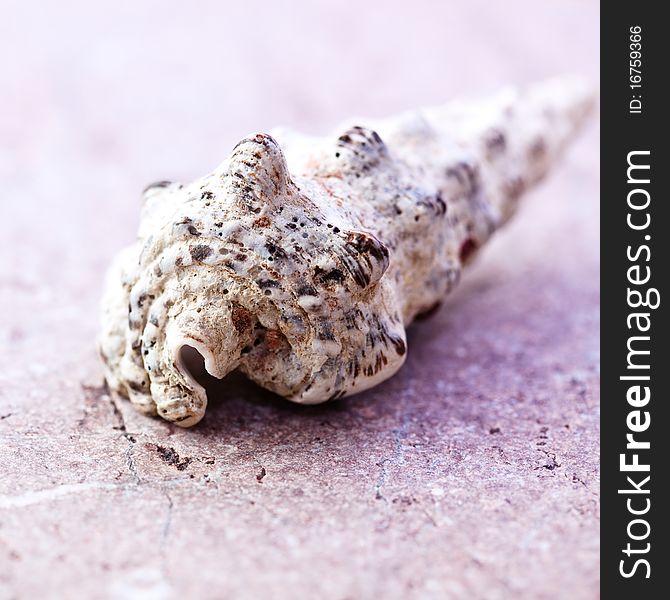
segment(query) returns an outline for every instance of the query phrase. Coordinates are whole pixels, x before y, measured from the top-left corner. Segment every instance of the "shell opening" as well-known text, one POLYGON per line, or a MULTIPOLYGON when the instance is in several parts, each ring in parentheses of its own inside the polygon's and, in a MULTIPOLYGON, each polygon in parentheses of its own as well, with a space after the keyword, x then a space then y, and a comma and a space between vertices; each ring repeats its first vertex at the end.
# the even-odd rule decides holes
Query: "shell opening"
POLYGON ((214 377, 207 371, 205 357, 193 346, 184 344, 180 348, 177 354, 177 365, 180 371, 184 376, 192 385, 196 385, 204 389, 209 385, 214 377))

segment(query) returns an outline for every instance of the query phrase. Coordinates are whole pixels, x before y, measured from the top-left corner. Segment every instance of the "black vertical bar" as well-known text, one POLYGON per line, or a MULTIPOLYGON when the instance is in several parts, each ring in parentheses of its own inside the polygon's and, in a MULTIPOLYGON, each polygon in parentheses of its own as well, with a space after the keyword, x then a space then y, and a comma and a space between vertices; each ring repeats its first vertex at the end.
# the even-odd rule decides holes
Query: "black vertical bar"
POLYGON ((601 178, 602 334, 602 414, 601 421, 602 509, 601 598, 653 599, 670 597, 667 584, 670 565, 668 542, 670 435, 668 380, 670 373, 670 346, 667 311, 670 300, 667 281, 670 264, 670 222, 668 218, 670 159, 667 138, 670 103, 668 93, 670 28, 662 15, 664 3, 641 1, 601 3, 601 178))

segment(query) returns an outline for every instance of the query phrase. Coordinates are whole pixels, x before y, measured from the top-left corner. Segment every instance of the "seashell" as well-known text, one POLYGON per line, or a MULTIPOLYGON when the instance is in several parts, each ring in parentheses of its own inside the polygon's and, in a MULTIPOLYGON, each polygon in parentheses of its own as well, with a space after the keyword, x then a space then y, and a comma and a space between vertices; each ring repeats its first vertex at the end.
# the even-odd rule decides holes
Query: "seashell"
POLYGON ((458 102, 359 125, 343 126, 336 135, 316 138, 277 129, 272 136, 259 132, 240 141, 226 160, 210 174, 190 184, 160 182, 146 188, 137 242, 118 255, 108 274, 104 297, 100 348, 108 384, 146 414, 156 414, 183 427, 192 426, 203 417, 207 404, 206 390, 198 381, 193 366, 200 359, 207 372, 218 379, 237 369, 263 387, 297 403, 319 403, 363 391, 394 375, 403 364, 407 350, 405 329, 415 317, 434 308, 458 282, 462 271, 489 238, 515 212, 520 195, 544 176, 593 105, 592 95, 582 83, 564 78, 521 90, 510 88, 487 100, 458 102))

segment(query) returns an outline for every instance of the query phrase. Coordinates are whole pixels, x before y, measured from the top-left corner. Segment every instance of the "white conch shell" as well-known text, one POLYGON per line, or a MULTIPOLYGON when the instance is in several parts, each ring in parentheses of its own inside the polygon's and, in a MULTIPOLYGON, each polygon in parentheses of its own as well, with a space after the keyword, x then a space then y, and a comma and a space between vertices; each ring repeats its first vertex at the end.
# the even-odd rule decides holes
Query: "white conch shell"
POLYGON ((459 280, 462 267, 515 210, 520 194, 543 176, 592 106, 592 96, 582 83, 568 79, 548 82, 522 91, 508 88, 490 100, 456 103, 342 130, 334 137, 314 138, 277 130, 275 138, 263 133, 246 137, 214 172, 188 185, 161 182, 146 189, 138 241, 119 255, 109 273, 103 304, 103 327, 100 343, 107 381, 114 390, 129 397, 137 408, 186 427, 202 419, 207 404, 206 391, 192 374, 188 359, 198 351, 209 374, 220 379, 236 368, 263 387, 298 403, 317 403, 360 392, 392 376, 407 357, 405 329, 415 317, 438 304, 459 280))

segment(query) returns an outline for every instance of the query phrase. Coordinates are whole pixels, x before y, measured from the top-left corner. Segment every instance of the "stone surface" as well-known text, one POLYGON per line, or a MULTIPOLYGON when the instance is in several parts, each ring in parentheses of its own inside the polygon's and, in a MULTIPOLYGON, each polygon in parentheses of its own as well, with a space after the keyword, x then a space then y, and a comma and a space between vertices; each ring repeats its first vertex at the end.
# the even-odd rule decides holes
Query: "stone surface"
POLYGON ((0 85, 11 92, 0 97, 0 175, 4 226, 0 244, 0 461, 0 597, 135 598, 522 598, 598 598, 598 366, 599 362, 598 137, 596 118, 547 183, 529 197, 517 220, 498 235, 442 310, 409 330, 409 360, 398 375, 373 390, 333 404, 311 408, 291 405, 237 377, 212 385, 212 403, 202 424, 185 431, 143 416, 106 394, 94 346, 102 273, 113 253, 135 235, 139 192, 148 181, 166 178, 189 180, 211 169, 244 134, 282 123, 319 133, 353 113, 379 116, 467 92, 484 93, 507 81, 525 82, 577 68, 597 82, 597 2, 436 3, 418 1, 410 11, 384 3, 295 8, 283 3, 263 3, 262 8, 209 2, 167 10, 160 2, 39 4, 8 2, 10 17, 0 22, 0 85))

